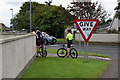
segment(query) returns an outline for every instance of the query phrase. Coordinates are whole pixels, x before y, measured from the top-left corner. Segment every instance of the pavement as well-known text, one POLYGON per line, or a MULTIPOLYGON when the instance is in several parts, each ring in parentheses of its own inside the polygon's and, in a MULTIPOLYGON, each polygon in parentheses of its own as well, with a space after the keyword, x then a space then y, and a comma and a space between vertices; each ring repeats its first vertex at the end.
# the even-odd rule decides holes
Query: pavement
POLYGON ((98 77, 100 78, 118 78, 119 77, 118 74, 118 60, 111 60, 110 63, 111 63, 109 67, 105 70, 103 74, 98 77), (116 67, 117 64, 117 69, 116 67))
MULTIPOLYGON (((118 59, 104 58, 103 57, 95 57, 95 56, 90 56, 88 57, 89 59, 94 59, 94 60, 103 60, 103 61, 109 61, 111 63, 110 66, 103 72, 103 74, 98 77, 101 79, 101 78, 106 78, 107 79, 107 78, 110 78, 114 80, 116 80, 118 78, 118 67, 116 67, 116 65, 118 66, 118 59)), ((57 54, 54 54, 54 53, 49 53, 47 56, 47 57, 58 57, 57 54)), ((84 59, 84 56, 78 56, 78 58, 84 59)), ((109 80, 109 79, 108 80, 109 80)))

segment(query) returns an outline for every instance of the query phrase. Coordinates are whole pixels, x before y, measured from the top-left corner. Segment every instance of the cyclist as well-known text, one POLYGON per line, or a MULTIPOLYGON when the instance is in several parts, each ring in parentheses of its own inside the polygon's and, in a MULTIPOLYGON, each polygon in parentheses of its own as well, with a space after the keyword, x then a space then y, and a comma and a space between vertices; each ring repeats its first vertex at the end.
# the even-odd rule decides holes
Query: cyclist
POLYGON ((42 47, 42 52, 43 54, 44 43, 44 39, 43 39, 46 34, 45 32, 40 32, 38 27, 37 26, 35 33, 36 31, 36 41, 37 49, 37 53, 36 57, 38 57, 39 49, 41 45, 42 47))
MULTIPOLYGON (((42 41, 42 45, 41 43, 42 49, 42 54, 45 52, 43 52, 44 50, 44 39, 43 39, 46 34, 47 33, 43 32, 41 33, 42 41)), ((44 55, 42 55, 42 56, 43 56, 44 55)))
POLYGON ((35 31, 36 35, 36 41, 37 49, 37 53, 36 57, 38 57, 39 50, 40 46, 42 43, 42 41, 41 32, 40 32, 38 27, 37 26, 35 31))
POLYGON ((68 33, 66 37, 67 41, 67 48, 68 52, 67 59, 69 56, 69 51, 72 43, 73 37, 73 35, 71 33, 71 29, 66 30, 68 31, 68 33))

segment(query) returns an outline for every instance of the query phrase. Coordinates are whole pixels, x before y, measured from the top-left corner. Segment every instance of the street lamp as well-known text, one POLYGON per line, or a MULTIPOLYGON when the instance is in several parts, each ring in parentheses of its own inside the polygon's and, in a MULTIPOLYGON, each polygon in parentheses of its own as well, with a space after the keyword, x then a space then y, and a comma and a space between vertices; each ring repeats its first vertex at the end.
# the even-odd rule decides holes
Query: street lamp
POLYGON ((12 8, 10 9, 12 12, 12 32, 13 30, 13 9, 12 8))
POLYGON ((31 31, 31 0, 30 1, 30 33, 31 31))

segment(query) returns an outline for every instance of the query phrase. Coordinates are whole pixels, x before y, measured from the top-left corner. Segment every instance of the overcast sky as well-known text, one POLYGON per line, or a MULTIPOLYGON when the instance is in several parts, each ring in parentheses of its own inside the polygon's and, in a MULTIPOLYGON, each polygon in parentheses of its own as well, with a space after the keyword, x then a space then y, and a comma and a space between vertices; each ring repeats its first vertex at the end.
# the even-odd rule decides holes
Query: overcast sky
MULTIPOLYGON (((25 2, 30 0, 0 0, 0 24, 1 22, 4 23, 8 28, 10 25, 10 20, 12 16, 12 10, 11 12, 10 8, 13 8, 13 13, 14 15, 18 13, 20 9, 20 6, 25 2)), ((117 5, 117 0, 98 0, 109 14, 111 14, 111 17, 112 19, 115 13, 114 9, 117 5)), ((69 3, 73 0, 53 0, 52 6, 53 5, 58 5, 62 4, 63 7, 68 7, 66 6, 71 4, 69 3)), ((44 5, 45 1, 49 1, 47 0, 32 0, 30 1, 35 1, 41 3, 43 3, 44 5)), ((98 1, 96 0, 91 0, 94 1, 98 1)))

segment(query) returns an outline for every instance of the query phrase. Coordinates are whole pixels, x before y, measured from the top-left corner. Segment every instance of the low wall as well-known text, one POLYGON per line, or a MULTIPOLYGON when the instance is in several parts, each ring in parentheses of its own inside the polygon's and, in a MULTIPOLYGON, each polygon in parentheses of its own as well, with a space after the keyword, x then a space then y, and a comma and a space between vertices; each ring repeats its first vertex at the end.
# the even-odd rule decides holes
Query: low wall
MULTIPOLYGON (((0 80, 2 79, 2 45, 0 43, 0 80)), ((1 42, 1 41, 0 40, 0 42, 1 42)))
MULTIPOLYGON (((115 43, 120 43, 119 39, 118 41, 119 38, 119 34, 93 34, 90 39, 89 42, 102 42, 115 43)), ((79 40, 79 34, 75 34, 75 40, 79 40)), ((81 41, 84 41, 82 37, 81 36, 81 41)))
POLYGON ((17 33, 19 34, 15 33, 0 33, 0 39, 5 39, 6 38, 18 36, 22 35, 26 35, 25 34, 17 33))
POLYGON ((1 71, 2 73, 2 78, 16 78, 18 75, 24 68, 27 64, 33 57, 35 54, 36 50, 35 35, 31 34, 26 34, 28 35, 24 35, 12 37, 4 39, 2 39, 1 43, 0 41, 0 46, 2 46, 2 49, 0 55, 3 57, 1 58, 0 59, 1 59, 2 59, 2 61, 2 63, 1 63, 0 64, 0 68, 2 67, 2 71, 0 69, 0 73, 1 71))

